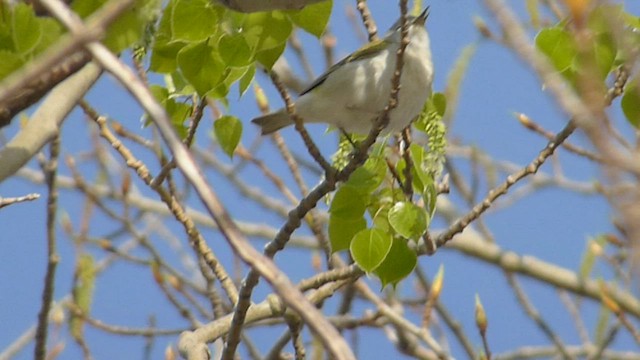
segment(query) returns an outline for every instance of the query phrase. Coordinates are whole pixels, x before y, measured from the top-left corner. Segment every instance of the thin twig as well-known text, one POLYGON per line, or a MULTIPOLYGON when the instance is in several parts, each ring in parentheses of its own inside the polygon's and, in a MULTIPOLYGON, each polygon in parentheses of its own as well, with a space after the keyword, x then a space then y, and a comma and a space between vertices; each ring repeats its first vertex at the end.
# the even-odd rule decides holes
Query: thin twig
POLYGON ((35 193, 31 193, 23 196, 17 197, 13 197, 9 198, 5 197, 0 197, 0 209, 4 207, 23 202, 32 201, 36 200, 40 198, 40 194, 35 193))
POLYGON ((304 125, 303 119, 296 114, 294 103, 284 85, 280 80, 278 75, 273 71, 269 73, 272 82, 276 87, 285 103, 286 113, 293 119, 296 131, 299 133, 310 155, 327 174, 332 174, 336 171, 326 159, 322 155, 319 149, 310 136, 304 125))
POLYGON ((411 170, 413 169, 414 165, 413 160, 409 151, 411 143, 411 127, 409 126, 403 130, 402 135, 402 156, 405 161, 405 166, 404 171, 405 181, 403 185, 403 189, 406 196, 409 201, 410 201, 413 195, 413 178, 411 170))
MULTIPOLYGON (((449 312, 443 303, 438 300, 435 305, 436 310, 445 323, 451 330, 455 337, 463 348, 470 359, 475 358, 475 349, 461 324, 449 312)), ((416 277, 426 294, 426 292, 432 287, 421 267, 417 266, 415 270, 416 277)))
POLYGON ((41 308, 38 317, 38 324, 36 332, 35 359, 40 360, 45 359, 46 353, 49 314, 53 299, 55 288, 55 275, 58 263, 60 258, 57 252, 57 247, 55 226, 56 220, 58 202, 58 190, 56 186, 56 177, 58 169, 58 161, 60 150, 60 137, 55 137, 50 146, 50 156, 49 161, 44 164, 44 170, 49 192, 47 203, 47 264, 44 287, 43 287, 41 308))
POLYGON ((469 213, 459 219, 435 239, 435 243, 438 248, 444 245, 456 235, 461 232, 472 222, 476 219, 490 207, 496 199, 505 194, 515 184, 529 175, 535 174, 540 167, 569 136, 575 131, 576 127, 574 121, 569 121, 567 125, 554 137, 531 163, 517 172, 508 176, 502 184, 491 190, 485 198, 479 203, 475 205, 469 213))
MULTIPOLYGON (((526 128, 534 132, 543 136, 548 140, 553 140, 554 136, 555 136, 552 132, 547 130, 524 114, 518 114, 517 117, 520 123, 526 128)), ((568 151, 577 155, 582 156, 592 161, 603 163, 602 157, 596 154, 578 146, 567 142, 563 142, 561 146, 568 151)))
POLYGON ((562 340, 542 317, 530 301, 524 291, 519 284, 514 274, 507 272, 505 273, 508 282, 515 294, 518 301, 526 313, 536 324, 542 331, 554 344, 564 359, 573 359, 568 352, 562 340))
POLYGON ((366 28, 368 34, 368 38, 370 42, 374 41, 378 39, 377 32, 377 27, 372 17, 366 2, 366 0, 357 0, 357 9, 361 15, 362 21, 366 28))

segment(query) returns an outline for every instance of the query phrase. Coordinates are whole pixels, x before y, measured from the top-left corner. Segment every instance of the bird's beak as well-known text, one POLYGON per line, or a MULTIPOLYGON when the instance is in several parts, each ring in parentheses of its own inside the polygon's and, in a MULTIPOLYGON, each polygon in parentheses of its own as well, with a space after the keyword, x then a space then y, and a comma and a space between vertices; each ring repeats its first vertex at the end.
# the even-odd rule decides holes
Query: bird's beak
POLYGON ((423 12, 416 18, 414 24, 418 24, 423 25, 425 24, 427 19, 429 15, 429 11, 430 7, 428 5, 423 12))

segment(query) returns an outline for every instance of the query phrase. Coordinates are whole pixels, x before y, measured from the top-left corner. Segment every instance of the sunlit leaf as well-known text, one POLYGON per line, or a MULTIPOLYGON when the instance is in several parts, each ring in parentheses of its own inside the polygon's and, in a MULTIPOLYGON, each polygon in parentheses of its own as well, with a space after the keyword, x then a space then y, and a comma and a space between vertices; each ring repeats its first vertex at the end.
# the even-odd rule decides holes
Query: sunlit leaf
POLYGON ((402 236, 408 239, 412 239, 416 240, 423 235, 427 228, 427 215, 424 209, 410 202, 398 202, 390 209, 388 216, 389 222, 395 231, 402 236))
POLYGON ((392 246, 382 263, 378 266, 374 272, 380 279, 383 287, 389 284, 395 285, 401 280, 408 276, 414 269, 417 263, 417 255, 413 250, 409 248, 406 240, 400 239, 394 239, 392 246))
POLYGON ((285 50, 286 44, 287 43, 283 43, 275 47, 271 48, 258 52, 255 56, 256 60, 266 68, 271 69, 275 63, 285 50))
POLYGON ((577 52, 575 41, 569 32, 559 27, 542 29, 535 38, 536 47, 541 51, 549 58, 558 71, 563 71, 571 67, 577 52))
POLYGON ((171 122, 173 127, 181 138, 185 138, 188 128, 186 124, 185 126, 185 121, 191 114, 192 107, 187 104, 175 101, 174 99, 167 99, 164 104, 165 108, 171 119, 171 122))
POLYGON ((346 184, 364 193, 369 193, 377 189, 383 181, 387 171, 387 166, 383 159, 378 157, 370 157, 365 163, 353 172, 346 184))
POLYGON ((230 157, 232 157, 237 146, 241 138, 242 132, 242 122, 236 117, 227 115, 219 118, 214 122, 214 133, 223 151, 230 157))
POLYGON ((372 229, 366 229, 359 232, 354 236, 350 246, 350 251, 353 258, 358 265, 367 272, 370 272, 376 269, 383 261, 391 248, 393 240, 391 235, 379 229, 374 228, 372 229))
POLYGON ((356 189, 350 186, 342 185, 336 192, 331 203, 329 210, 331 216, 335 216, 347 219, 358 219, 364 215, 366 208, 366 197, 356 189))
POLYGON ((321 36, 325 29, 330 17, 332 8, 332 1, 328 0, 305 6, 302 10, 289 12, 289 16, 295 25, 303 29, 313 35, 319 38, 321 36))
POLYGON ((252 52, 244 37, 240 34, 234 34, 232 35, 224 35, 219 39, 218 46, 220 56, 227 66, 238 67, 245 66, 251 63, 253 59, 252 52))
POLYGON ((332 215, 329 219, 328 229, 332 252, 337 252, 342 250, 349 249, 353 236, 360 231, 366 228, 367 223, 363 216, 356 218, 347 218, 332 215))
POLYGON ((16 53, 5 50, 0 50, 0 57, 3 61, 0 61, 0 79, 2 79, 23 65, 23 61, 16 53))
POLYGON ((254 78, 256 70, 256 69, 255 65, 250 65, 248 69, 240 80, 239 83, 239 93, 241 97, 246 91, 252 82, 254 78))
POLYGON ((640 129, 640 78, 637 78, 629 84, 626 88, 621 100, 621 106, 624 114, 628 122, 633 126, 638 129, 640 129))
POLYGON ((215 33, 219 22, 217 13, 212 6, 210 1, 206 0, 173 0, 174 5, 172 9, 170 21, 172 36, 172 40, 195 41, 201 41, 206 39, 215 33))
POLYGON ((201 96, 219 84, 225 68, 224 64, 218 57, 217 52, 205 41, 188 45, 181 49, 178 54, 178 65, 183 75, 194 87, 201 96))
POLYGON ((281 12, 277 11, 271 12, 258 12, 245 15, 243 19, 242 28, 242 33, 250 47, 258 52, 284 46, 292 31, 292 24, 288 17, 281 12))
POLYGON ((43 34, 41 24, 36 17, 31 7, 22 3, 18 3, 13 10, 12 23, 11 22, 14 46, 17 51, 22 54, 26 54, 34 50, 35 48, 41 40, 43 34))

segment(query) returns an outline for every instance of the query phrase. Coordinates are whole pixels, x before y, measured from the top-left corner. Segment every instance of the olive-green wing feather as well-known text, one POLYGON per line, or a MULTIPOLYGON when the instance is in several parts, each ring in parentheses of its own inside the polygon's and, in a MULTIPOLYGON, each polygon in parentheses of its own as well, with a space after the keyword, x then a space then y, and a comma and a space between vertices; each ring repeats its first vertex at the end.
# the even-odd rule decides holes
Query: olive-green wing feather
POLYGON ((348 56, 344 58, 332 66, 324 73, 318 77, 315 81, 299 94, 301 96, 311 91, 325 81, 331 73, 341 66, 350 62, 365 59, 374 56, 384 49, 388 46, 384 40, 379 39, 371 42, 361 48, 348 56))

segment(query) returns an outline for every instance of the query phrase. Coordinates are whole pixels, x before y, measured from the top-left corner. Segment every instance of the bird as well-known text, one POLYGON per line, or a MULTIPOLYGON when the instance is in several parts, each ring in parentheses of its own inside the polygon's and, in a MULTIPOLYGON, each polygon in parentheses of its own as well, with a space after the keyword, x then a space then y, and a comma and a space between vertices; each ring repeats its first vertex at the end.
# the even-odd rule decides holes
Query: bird
MULTIPOLYGON (((327 123, 347 133, 368 134, 375 121, 388 103, 391 89, 391 80, 396 67, 397 54, 401 41, 401 18, 389 30, 382 39, 372 41, 335 64, 311 83, 299 96, 294 103, 296 115, 300 117, 304 123, 327 123)), ((404 67, 401 75, 397 106, 389 114, 389 124, 381 133, 386 134, 400 131, 406 127, 420 114, 426 101, 430 97, 433 78, 433 65, 431 57, 430 40, 425 24, 429 14, 429 6, 418 16, 407 16, 409 42, 403 55, 404 67)), ((284 108, 253 119, 252 122, 260 127, 262 135, 270 134, 295 123, 284 108)))

